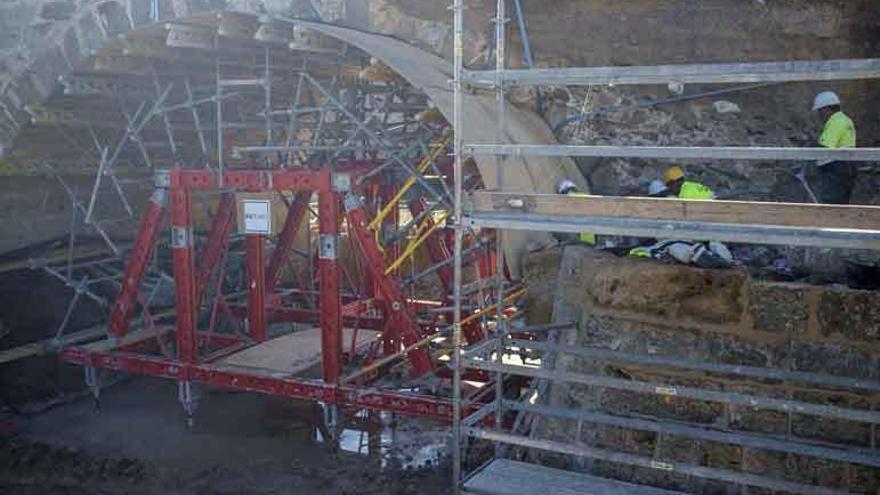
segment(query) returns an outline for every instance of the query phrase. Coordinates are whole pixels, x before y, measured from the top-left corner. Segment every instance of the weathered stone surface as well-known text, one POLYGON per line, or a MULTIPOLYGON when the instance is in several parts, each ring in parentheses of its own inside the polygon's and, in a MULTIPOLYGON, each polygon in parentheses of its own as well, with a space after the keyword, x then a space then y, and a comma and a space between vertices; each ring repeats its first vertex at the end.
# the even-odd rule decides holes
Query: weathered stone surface
POLYGON ((876 379, 880 376, 880 354, 854 342, 852 346, 840 343, 794 341, 787 345, 779 361, 772 364, 776 367, 854 377, 864 377, 876 379))
POLYGON ((743 288, 746 278, 746 273, 738 270, 706 270, 676 265, 660 264, 652 261, 623 258, 600 252, 586 252, 582 258, 580 278, 584 288, 584 306, 606 310, 667 319, 669 325, 685 325, 702 323, 725 324, 738 324, 743 316, 744 303, 743 288))
POLYGON ((827 288, 821 293, 818 307, 820 330, 824 336, 841 335, 849 339, 877 342, 880 338, 880 293, 865 291, 856 291, 843 288, 827 288))
MULTIPOLYGON (((705 363, 719 363, 811 372, 876 380, 880 369, 880 349, 839 332, 819 332, 817 327, 830 322, 872 328, 880 324, 880 315, 874 312, 877 294, 834 287, 759 282, 736 278, 736 284, 694 284, 695 269, 612 256, 581 247, 569 247, 565 251, 557 283, 558 297, 553 311, 579 316, 578 328, 562 335, 563 346, 589 346, 647 356, 658 356, 705 363), (706 301, 724 301, 725 307, 741 308, 744 317, 721 323, 696 323, 680 301, 691 296, 706 301)), ((558 383, 551 390, 549 401, 555 406, 627 416, 648 417, 668 421, 696 423, 732 431, 867 447, 871 439, 870 424, 736 405, 731 406, 681 397, 558 383)), ((781 456, 771 452, 713 443, 600 426, 582 428, 580 440, 586 444, 665 460, 739 471, 745 459, 745 471, 872 494, 880 484, 878 470, 795 456, 781 456)), ((557 365, 561 369, 666 386, 699 388, 863 410, 876 409, 876 398, 853 391, 827 389, 808 384, 753 379, 676 368, 601 361, 570 356, 558 358, 557 365)), ((583 460, 569 466, 616 478, 697 493, 729 493, 729 487, 704 480, 683 480, 665 473, 583 460)), ((578 428, 568 420, 540 423, 538 435, 570 442, 578 428)), ((550 286, 547 267, 558 266, 545 252, 530 270, 538 277, 541 292, 550 286)), ((720 274, 738 277, 737 272, 714 271, 712 281, 720 274)), ((546 308, 547 303, 536 298, 529 303, 546 308)))
POLYGON ((528 280, 529 290, 526 303, 528 307, 527 318, 529 324, 549 323, 552 319, 552 313, 561 259, 561 250, 554 247, 542 251, 529 254, 527 258, 524 279, 528 280))
POLYGON ((70 0, 61 0, 57 1, 50 1, 43 4, 40 14, 42 18, 49 20, 62 20, 71 18, 76 10, 76 5, 74 1, 70 0))
POLYGON ((802 287, 790 284, 775 284, 759 282, 751 282, 749 286, 749 294, 750 312, 756 329, 760 331, 794 333, 802 333, 807 330, 808 316, 807 302, 805 296, 805 292, 802 287))
POLYGON ((610 348, 620 351, 685 359, 696 361, 709 361, 723 363, 756 366, 774 366, 788 357, 784 349, 764 342, 758 342, 733 334, 709 334, 699 329, 682 329, 611 317, 594 317, 584 314, 580 324, 576 344, 610 348))

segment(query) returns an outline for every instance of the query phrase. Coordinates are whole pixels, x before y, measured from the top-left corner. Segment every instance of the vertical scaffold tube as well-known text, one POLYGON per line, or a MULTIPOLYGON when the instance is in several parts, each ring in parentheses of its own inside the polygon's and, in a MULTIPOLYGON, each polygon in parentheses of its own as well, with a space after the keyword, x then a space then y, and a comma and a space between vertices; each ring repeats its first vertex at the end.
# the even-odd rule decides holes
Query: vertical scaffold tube
POLYGON ((453 0, 454 74, 453 116, 454 142, 453 148, 454 156, 454 197, 453 214, 455 230, 454 249, 453 301, 454 311, 453 334, 453 440, 452 444, 453 478, 453 492, 457 495, 460 491, 462 455, 461 448, 461 345, 462 339, 461 316, 462 252, 463 235, 462 212, 463 177, 462 172, 463 129, 462 102, 462 81, 464 38, 463 0, 453 0))

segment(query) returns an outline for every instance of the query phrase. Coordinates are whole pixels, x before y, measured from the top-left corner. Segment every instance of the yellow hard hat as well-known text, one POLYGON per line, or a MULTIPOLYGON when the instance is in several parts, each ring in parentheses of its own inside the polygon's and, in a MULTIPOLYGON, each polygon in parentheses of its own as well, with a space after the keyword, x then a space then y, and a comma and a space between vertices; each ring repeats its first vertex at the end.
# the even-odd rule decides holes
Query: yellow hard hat
POLYGON ((675 165, 677 166, 672 166, 666 169, 663 175, 663 183, 669 183, 682 178, 685 176, 683 169, 679 166, 675 165))

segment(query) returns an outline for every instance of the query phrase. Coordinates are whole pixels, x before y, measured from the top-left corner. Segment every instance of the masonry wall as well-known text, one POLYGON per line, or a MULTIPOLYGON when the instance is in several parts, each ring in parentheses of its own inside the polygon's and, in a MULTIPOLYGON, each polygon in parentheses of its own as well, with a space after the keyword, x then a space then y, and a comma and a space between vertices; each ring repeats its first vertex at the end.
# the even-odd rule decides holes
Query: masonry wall
MULTIPOLYGON (((562 256, 556 250, 533 255, 529 263, 530 296, 529 313, 533 323, 569 320, 578 322, 578 329, 564 337, 567 345, 588 345, 642 354, 676 357, 688 360, 806 371, 875 380, 880 379, 880 293, 853 290, 839 286, 817 286, 756 281, 740 270, 705 270, 619 257, 574 246, 562 256)), ((794 414, 790 422, 786 414, 745 407, 725 407, 721 404, 569 385, 554 385, 549 400, 555 405, 629 415, 643 415, 747 432, 760 432, 796 439, 837 442, 860 448, 872 448, 872 431, 865 424, 794 414)), ((874 493, 880 486, 880 472, 869 468, 776 453, 611 428, 592 428, 584 426, 584 442, 670 460, 790 478, 796 481, 842 487, 861 493, 874 493)), ((624 365, 603 365, 583 359, 563 358, 559 364, 565 369, 600 373, 621 378, 743 392, 872 410, 880 406, 880 397, 845 391, 830 391, 809 386, 733 379, 726 376, 624 365)), ((720 485, 607 464, 541 455, 544 462, 597 471, 607 475, 705 493, 719 493, 720 485)), ((577 427, 572 421, 545 420, 541 423, 540 436, 570 442, 577 427)))

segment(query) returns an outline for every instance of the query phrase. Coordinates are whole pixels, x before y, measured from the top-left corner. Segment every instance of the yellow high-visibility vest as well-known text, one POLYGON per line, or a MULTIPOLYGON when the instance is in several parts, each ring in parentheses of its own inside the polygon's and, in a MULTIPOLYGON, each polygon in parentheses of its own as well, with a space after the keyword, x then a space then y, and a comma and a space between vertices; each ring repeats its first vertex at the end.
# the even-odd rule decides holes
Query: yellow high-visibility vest
POLYGON ((715 193, 708 187, 696 182, 685 181, 682 185, 678 197, 679 199, 694 200, 710 200, 716 198, 715 193))
POLYGON ((826 121, 819 139, 819 144, 824 147, 829 148, 854 148, 856 145, 856 133, 853 121, 847 115, 842 112, 836 112, 826 121))

